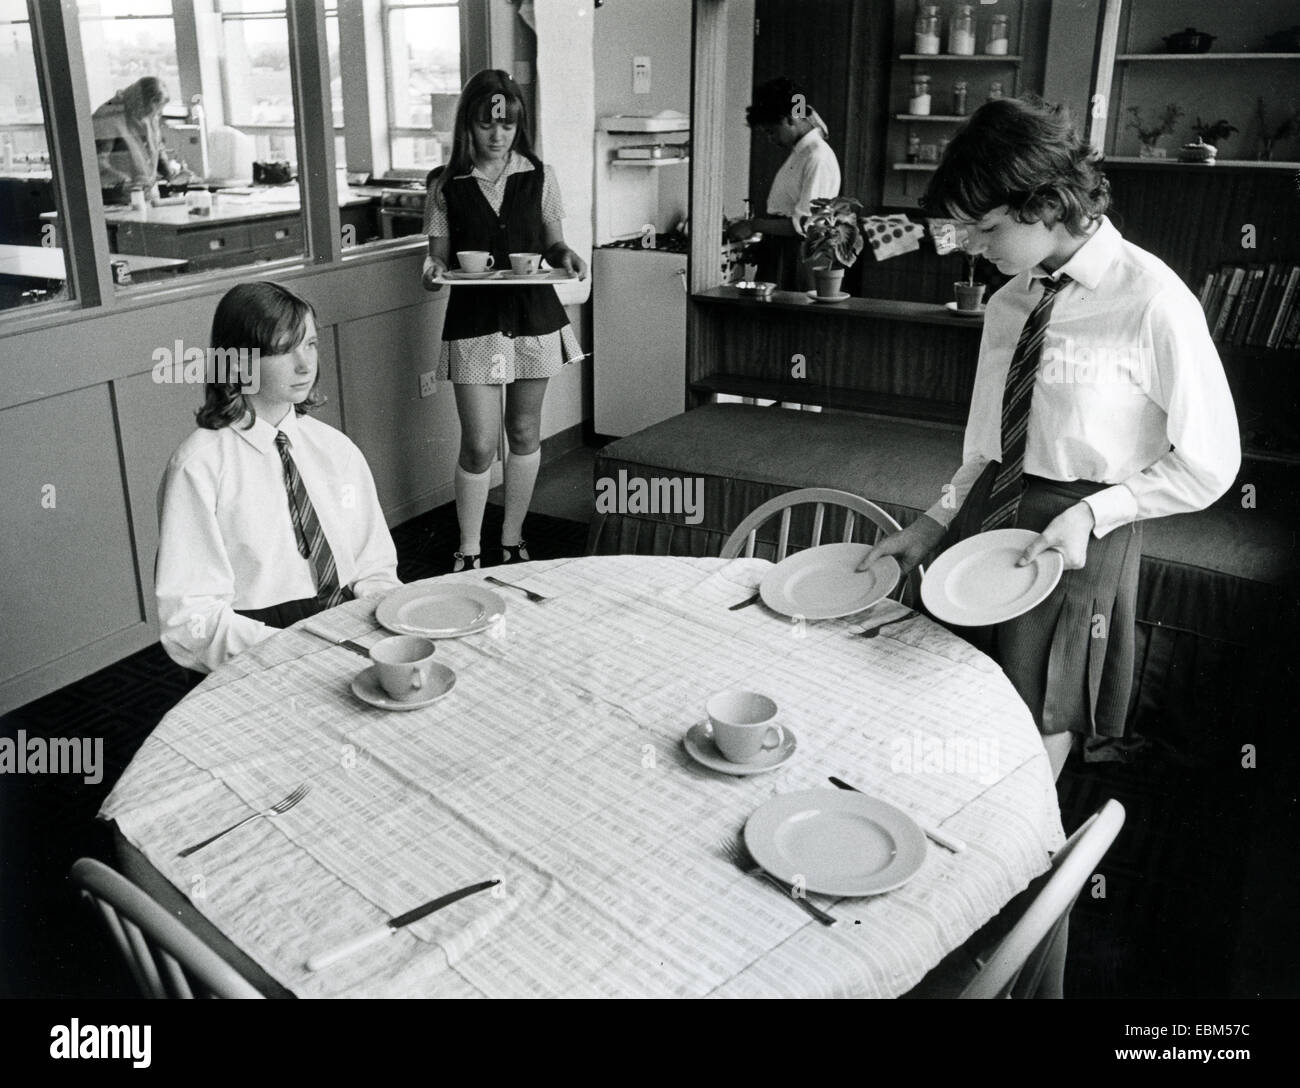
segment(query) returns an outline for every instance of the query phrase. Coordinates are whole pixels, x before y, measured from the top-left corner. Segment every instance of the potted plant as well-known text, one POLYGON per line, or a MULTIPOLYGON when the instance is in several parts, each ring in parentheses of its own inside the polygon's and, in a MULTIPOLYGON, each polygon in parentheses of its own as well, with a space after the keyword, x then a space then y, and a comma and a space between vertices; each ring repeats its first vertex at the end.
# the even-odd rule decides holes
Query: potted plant
POLYGON ((1216 147, 1220 141, 1239 131, 1236 127, 1224 119, 1220 119, 1211 123, 1203 122, 1198 115, 1192 127, 1193 131, 1203 143, 1216 147))
POLYGON ((1164 151, 1156 146, 1161 137, 1172 132, 1176 124, 1184 115, 1184 111, 1175 104, 1166 104, 1158 120, 1148 123, 1144 121, 1139 107, 1133 106, 1127 109, 1131 117, 1126 126, 1137 134, 1141 145, 1140 158, 1164 158, 1164 151))
POLYGON ((954 283, 956 306, 959 311, 968 312, 980 310, 987 284, 975 282, 975 271, 978 257, 974 254, 965 251, 963 239, 963 256, 966 268, 966 278, 954 283))
POLYGON ((1300 108, 1292 107, 1291 113, 1276 126, 1270 127, 1266 119, 1264 102, 1261 95, 1257 100, 1257 115, 1260 131, 1257 159, 1261 161, 1271 160, 1275 143, 1280 140, 1290 139, 1300 134, 1300 108))
POLYGON ((822 298, 840 297, 844 271, 855 263, 865 244, 860 223, 862 204, 852 197, 817 198, 811 202, 811 213, 806 223, 802 251, 803 258, 813 264, 817 295, 822 298))

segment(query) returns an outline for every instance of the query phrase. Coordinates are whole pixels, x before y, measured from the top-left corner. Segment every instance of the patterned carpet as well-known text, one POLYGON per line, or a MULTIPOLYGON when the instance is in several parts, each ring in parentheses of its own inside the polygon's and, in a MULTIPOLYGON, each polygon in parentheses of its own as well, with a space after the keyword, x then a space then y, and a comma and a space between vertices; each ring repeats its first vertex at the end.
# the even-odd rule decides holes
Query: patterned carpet
MULTIPOLYGON (((1058 786, 1067 833, 1110 797, 1120 798, 1128 813, 1126 825, 1100 870, 1105 879, 1104 899, 1086 888, 1071 922, 1066 995, 1081 997, 1247 996, 1296 994, 1300 971, 1291 924, 1297 918, 1293 875, 1297 838, 1294 747, 1264 700, 1258 708, 1242 708, 1243 718, 1259 715, 1260 768, 1242 769, 1238 742, 1218 741, 1191 755, 1155 743, 1130 764, 1068 764, 1058 786)), ((135 993, 133 985, 95 920, 71 893, 65 876, 73 860, 86 854, 111 861, 108 839, 93 817, 117 777, 157 722, 189 690, 186 675, 155 646, 0 719, 0 737, 18 732, 104 737, 104 781, 91 786, 72 776, 5 776, 0 794, 0 996, 112 997, 135 993)), ((393 530, 404 582, 445 572, 456 541, 454 508, 449 504, 393 530)), ((585 545, 586 525, 530 514, 525 532, 533 559, 580 555, 585 545)), ((482 539, 497 540, 501 508, 489 507, 482 539)))

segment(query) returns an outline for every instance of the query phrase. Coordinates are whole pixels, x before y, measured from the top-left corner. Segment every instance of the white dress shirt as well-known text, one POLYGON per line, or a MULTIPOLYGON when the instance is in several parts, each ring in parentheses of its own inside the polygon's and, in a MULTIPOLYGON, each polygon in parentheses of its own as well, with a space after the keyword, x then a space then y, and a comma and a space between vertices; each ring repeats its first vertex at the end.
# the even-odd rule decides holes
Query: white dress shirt
POLYGON ((839 196, 841 182, 841 173, 835 153, 826 142, 820 129, 814 127, 795 144, 773 180, 767 202, 767 214, 771 217, 789 216, 797 233, 804 234, 803 221, 811 212, 811 203, 813 199, 839 196))
MULTIPOLYGON (((1087 480, 1114 485, 1084 499, 1094 512, 1096 538, 1133 521, 1205 509, 1231 487, 1242 460, 1237 417, 1224 372, 1197 299, 1169 267, 1150 253, 1129 244, 1104 216, 1098 229, 1058 271, 1074 280, 1060 289, 1053 304, 1028 417, 1024 472, 1057 481, 1087 480)), ((988 303, 961 465, 944 497, 926 513, 945 526, 952 521, 987 462, 1001 459, 1001 410, 1006 377, 1021 330, 1042 293, 1041 268, 1011 279, 988 303)))
POLYGON ((259 417, 250 430, 237 424, 216 430, 198 429, 184 441, 168 463, 160 492, 160 535, 155 580, 162 644, 173 660, 190 669, 209 673, 232 656, 276 632, 269 625, 235 614, 234 609, 258 609, 317 595, 311 562, 299 553, 290 513, 282 463, 275 442, 278 429, 288 435, 290 451, 334 557, 341 586, 349 586, 357 597, 374 597, 399 586, 396 555, 366 460, 353 442, 328 424, 290 412, 277 428, 259 417))

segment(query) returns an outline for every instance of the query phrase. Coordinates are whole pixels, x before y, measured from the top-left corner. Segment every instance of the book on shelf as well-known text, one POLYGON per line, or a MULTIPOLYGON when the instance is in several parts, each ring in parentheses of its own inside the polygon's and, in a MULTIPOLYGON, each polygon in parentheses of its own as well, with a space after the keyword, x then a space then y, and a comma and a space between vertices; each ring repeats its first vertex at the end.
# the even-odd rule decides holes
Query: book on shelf
POLYGON ((1272 262, 1268 264, 1239 265, 1225 264, 1207 274, 1202 284, 1199 297, 1212 338, 1223 345, 1277 348, 1285 344, 1293 310, 1300 301, 1300 262, 1272 262))
POLYGON ((1230 266, 1223 266, 1214 273, 1214 279, 1205 308, 1206 323, 1209 330, 1213 334, 1217 316, 1222 306, 1227 287, 1232 277, 1232 271, 1230 266))
POLYGON ((1254 265, 1248 268, 1239 293, 1238 300, 1224 334, 1224 342, 1236 345, 1243 343, 1245 329, 1258 301, 1260 285, 1265 269, 1260 265, 1254 265))
POLYGON ((1272 309, 1280 299, 1280 289, 1285 266, 1276 262, 1270 262, 1267 267, 1258 303, 1249 325, 1244 342, 1248 345, 1258 345, 1262 327, 1266 321, 1271 321, 1272 309))
POLYGON ((1277 346, 1286 350, 1293 350, 1300 346, 1300 290, 1293 299, 1287 320, 1277 346))
POLYGON ((1265 346, 1272 348, 1276 347, 1285 327, 1285 320, 1295 299, 1298 284, 1300 284, 1300 264, 1292 264, 1289 269, 1286 286, 1283 291, 1276 313, 1268 334, 1265 346))
POLYGON ((1222 342, 1232 313, 1240 294, 1241 286, 1245 278, 1246 268, 1236 265, 1232 270, 1232 274, 1227 287, 1222 306, 1216 316, 1212 334, 1214 340, 1222 342))

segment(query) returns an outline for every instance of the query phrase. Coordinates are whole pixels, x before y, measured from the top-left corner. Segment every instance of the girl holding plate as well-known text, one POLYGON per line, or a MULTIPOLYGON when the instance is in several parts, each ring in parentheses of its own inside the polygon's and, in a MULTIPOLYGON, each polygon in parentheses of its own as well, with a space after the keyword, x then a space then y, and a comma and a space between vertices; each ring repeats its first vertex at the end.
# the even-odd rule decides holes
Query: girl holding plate
MULTIPOLYGON (((490 487, 490 467, 499 442, 501 389, 505 388, 505 427, 511 454, 504 471, 505 507, 501 539, 502 563, 530 559, 521 533, 539 469, 541 410, 548 380, 583 354, 553 286, 453 286, 443 328, 438 377, 453 381, 462 432, 454 485, 460 536, 451 571, 480 567, 480 533, 490 487)), ((504 71, 486 70, 475 75, 465 87, 457 107, 451 160, 429 174, 425 226, 429 249, 423 268, 423 286, 437 292, 448 269, 461 269, 460 254, 476 253, 478 262, 503 270, 511 268, 511 254, 541 254, 551 267, 586 278, 587 263, 565 244, 561 225, 564 213, 555 173, 532 153, 525 102, 518 84, 504 71)))
POLYGON ((1057 777, 1077 736, 1085 739, 1085 757, 1123 736, 1134 663, 1136 601, 1143 519, 1205 509, 1228 490, 1240 466, 1240 440, 1233 401, 1200 304, 1176 273, 1156 257, 1126 241, 1106 217, 1110 188, 1099 167, 1099 154, 1076 135, 1061 109, 1008 98, 983 105, 954 137, 922 200, 925 208, 957 219, 968 231, 968 249, 1013 277, 988 303, 961 465, 939 501, 907 528, 881 541, 862 563, 893 554, 904 568, 913 568, 938 546, 1001 528, 1018 527, 1037 534, 1017 562, 1027 566, 1046 550, 1061 552, 1065 572, 1048 597, 1023 614, 979 631, 983 647, 994 656, 1033 712, 1057 777))

